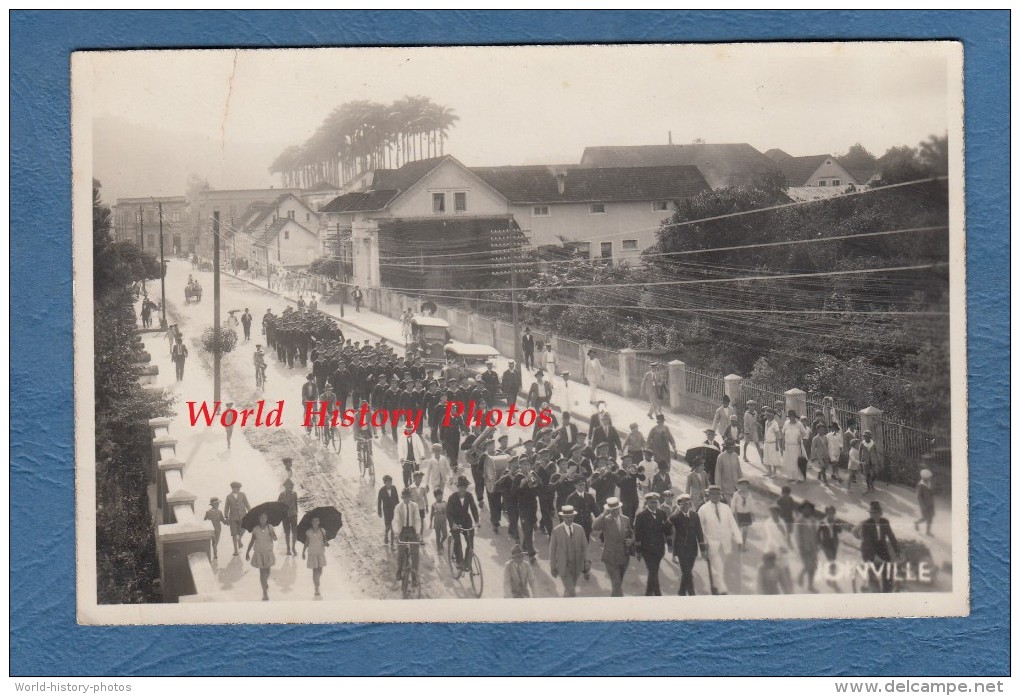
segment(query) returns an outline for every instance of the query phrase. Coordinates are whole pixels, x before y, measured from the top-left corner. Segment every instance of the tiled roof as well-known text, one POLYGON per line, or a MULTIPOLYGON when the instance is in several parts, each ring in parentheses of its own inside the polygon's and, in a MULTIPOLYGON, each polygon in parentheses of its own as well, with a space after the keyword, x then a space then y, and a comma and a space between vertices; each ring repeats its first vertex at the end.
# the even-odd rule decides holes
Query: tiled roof
POLYGON ((320 209, 320 213, 336 213, 376 211, 385 209, 389 202, 399 194, 399 190, 371 190, 369 191, 347 193, 335 198, 320 209))
POLYGON ((761 176, 775 171, 775 164, 752 146, 746 143, 713 144, 698 143, 685 145, 601 146, 585 148, 580 165, 585 168, 680 166, 696 166, 712 189, 749 185, 761 176))
POLYGON ((426 159, 407 163, 398 169, 379 169, 374 171, 371 188, 366 191, 346 193, 334 199, 320 209, 320 213, 363 212, 383 210, 399 195, 407 190, 443 162, 453 157, 447 156, 426 159))
POLYGON ((565 169, 547 166, 524 166, 520 167, 474 168, 470 170, 491 185, 512 203, 522 204, 527 203, 590 202, 673 200, 691 197, 710 189, 698 168, 693 166, 615 167, 586 169, 582 168, 565 169), (559 193, 557 176, 563 176, 564 191, 559 193))
POLYGON ((261 230, 256 230, 253 235, 258 242, 262 244, 267 244, 273 241, 280 232, 288 223, 292 223, 300 228, 310 232, 304 226, 292 219, 287 217, 280 217, 275 220, 267 227, 261 230))
POLYGON ((304 189, 304 193, 309 193, 325 191, 339 190, 338 187, 326 181, 320 181, 308 188, 304 189))
POLYGON ((794 187, 800 187, 804 186, 813 173, 828 160, 835 159, 830 155, 822 155, 792 157, 777 161, 776 165, 785 177, 787 186, 794 187))
POLYGON ((782 150, 778 148, 774 148, 765 152, 764 155, 770 159, 775 160, 791 158, 792 156, 782 150))
POLYGON ((855 180, 857 184, 865 184, 878 173, 877 167, 861 168, 854 168, 852 169, 843 165, 855 180))

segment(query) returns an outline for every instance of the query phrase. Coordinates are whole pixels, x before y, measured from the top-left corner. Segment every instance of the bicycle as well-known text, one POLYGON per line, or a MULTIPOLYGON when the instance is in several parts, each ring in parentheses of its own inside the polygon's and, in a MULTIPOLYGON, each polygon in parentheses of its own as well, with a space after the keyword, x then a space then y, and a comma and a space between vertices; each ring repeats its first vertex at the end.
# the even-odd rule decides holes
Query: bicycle
POLYGON ((396 540, 397 546, 407 546, 407 551, 404 555, 400 565, 400 573, 402 593, 403 598, 406 599, 410 597, 414 588, 417 588, 417 598, 421 598, 422 594, 421 583, 417 571, 414 570, 413 565, 411 549, 412 546, 424 546, 425 542, 420 540, 406 541, 396 540))
POLYGON ((256 385, 258 389, 264 389, 266 381, 266 369, 264 365, 257 365, 255 370, 256 372, 256 385))
POLYGON ((363 481, 367 475, 371 484, 375 485, 376 479, 374 465, 372 454, 372 439, 357 439, 357 447, 359 470, 360 475, 363 481))
POLYGON ((455 559, 453 539, 448 540, 447 554, 450 571, 455 580, 459 580, 464 572, 468 572, 473 592, 477 599, 481 597, 483 590, 483 576, 480 562, 473 548, 474 527, 466 528, 451 525, 451 535, 460 532, 464 532, 464 551, 465 559, 462 564, 458 564, 455 559))
POLYGON ((339 430, 336 426, 329 425, 321 428, 323 447, 328 448, 332 444, 334 452, 339 454, 341 449, 341 444, 339 430))

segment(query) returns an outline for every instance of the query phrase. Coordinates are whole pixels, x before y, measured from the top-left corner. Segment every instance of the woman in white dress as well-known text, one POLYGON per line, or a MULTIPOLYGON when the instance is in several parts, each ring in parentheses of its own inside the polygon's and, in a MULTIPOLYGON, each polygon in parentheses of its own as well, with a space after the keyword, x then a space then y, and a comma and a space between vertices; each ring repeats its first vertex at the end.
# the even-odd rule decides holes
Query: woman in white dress
POLYGON ((305 544, 302 554, 302 558, 307 559, 306 566, 312 570, 312 576, 314 587, 314 597, 320 597, 320 580, 322 572, 322 568, 326 566, 326 558, 324 549, 328 544, 325 531, 320 525, 318 516, 311 519, 311 526, 305 533, 305 544))
POLYGON ((766 476, 774 477, 778 469, 782 464, 782 456, 780 451, 781 429, 776 413, 769 409, 768 418, 764 430, 764 463, 766 467, 766 476))
POLYGON ((782 425, 782 442, 781 447, 783 472, 788 480, 800 481, 802 477, 798 465, 798 458, 802 456, 804 430, 795 411, 789 410, 787 421, 782 425))
POLYGON ((264 513, 259 516, 259 522, 252 532, 252 537, 246 555, 246 560, 251 560, 251 565, 259 569, 261 586, 263 591, 263 601, 268 601, 268 583, 271 569, 275 563, 275 557, 273 551, 273 545, 277 538, 274 530, 268 523, 268 515, 264 513), (252 555, 253 546, 255 553, 252 555))

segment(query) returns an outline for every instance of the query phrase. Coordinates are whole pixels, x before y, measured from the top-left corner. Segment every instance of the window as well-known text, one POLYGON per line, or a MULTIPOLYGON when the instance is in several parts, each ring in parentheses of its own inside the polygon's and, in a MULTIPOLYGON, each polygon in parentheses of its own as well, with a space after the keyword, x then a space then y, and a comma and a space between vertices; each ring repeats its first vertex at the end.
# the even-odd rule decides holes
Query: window
POLYGON ((550 210, 549 206, 534 206, 532 212, 532 217, 546 217, 550 216, 550 210))
POLYGON ((445 213, 445 193, 433 193, 432 198, 433 208, 433 212, 437 214, 445 213))
POLYGON ((603 203, 597 203, 589 205, 589 214, 606 214, 606 205, 603 203))
POLYGON ((825 180, 819 180, 818 185, 819 186, 823 187, 827 185, 825 180))
POLYGON ((586 258, 590 258, 591 254, 591 242, 579 242, 576 247, 577 251, 582 257, 586 258))
POLYGON ((826 165, 831 165, 832 163, 832 161, 831 160, 827 160, 826 163, 826 165))
POLYGON ((179 212, 178 210, 174 210, 171 214, 171 221, 177 223, 175 222, 179 222, 179 212))
POLYGON ((668 211, 669 207, 668 201, 653 201, 652 206, 652 211, 657 212, 668 211))
POLYGON ((454 202, 455 212, 467 212, 467 203, 466 192, 455 192, 454 195, 454 202))
POLYGON ((622 240, 622 250, 626 251, 638 249, 638 244, 637 240, 632 239, 630 240, 622 240))
POLYGON ((841 184, 841 180, 839 179, 833 179, 831 186, 840 186, 841 184))
POLYGON ((296 220, 296 212, 297 211, 291 210, 287 212, 287 217, 292 220, 296 220))
POLYGON ((289 230, 284 230, 284 240, 289 240, 289 230))
POLYGON ((143 218, 142 217, 142 212, 138 211, 135 216, 136 220, 136 223, 141 223, 143 218))
POLYGON ((600 246, 601 252, 601 257, 605 259, 611 259, 613 250, 613 242, 601 242, 600 246))

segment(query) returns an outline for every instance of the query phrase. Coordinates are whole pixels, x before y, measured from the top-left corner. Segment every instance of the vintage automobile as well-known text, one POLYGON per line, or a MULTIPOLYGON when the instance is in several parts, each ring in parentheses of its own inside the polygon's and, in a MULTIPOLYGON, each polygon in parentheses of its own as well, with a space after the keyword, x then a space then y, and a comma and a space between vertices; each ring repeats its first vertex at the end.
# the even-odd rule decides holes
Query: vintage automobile
MULTIPOLYGON (((490 361, 495 362, 500 353, 493 347, 488 345, 453 342, 447 343, 444 349, 446 359, 450 361, 458 379, 469 377, 479 380, 481 375, 485 372, 490 361)), ((501 387, 497 387, 495 395, 495 401, 505 400, 501 387)), ((490 408, 496 404, 489 404, 490 408)))
POLYGON ((200 283, 197 281, 190 281, 185 288, 185 299, 186 303, 197 302, 201 302, 202 294, 202 289, 200 283))
POLYGON ((431 317, 413 317, 410 322, 411 334, 405 347, 407 356, 418 356, 425 367, 437 368, 442 366, 446 359, 444 348, 450 341, 449 323, 442 319, 431 317))

